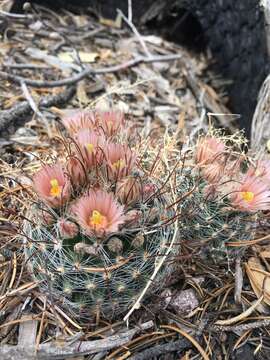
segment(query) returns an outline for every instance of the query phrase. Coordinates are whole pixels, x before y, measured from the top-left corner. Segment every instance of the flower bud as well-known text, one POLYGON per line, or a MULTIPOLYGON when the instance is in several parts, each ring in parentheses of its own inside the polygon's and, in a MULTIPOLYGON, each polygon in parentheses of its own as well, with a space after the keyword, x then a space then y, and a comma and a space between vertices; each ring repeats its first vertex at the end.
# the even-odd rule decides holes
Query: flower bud
POLYGON ((142 187, 138 180, 136 178, 132 177, 127 177, 117 182, 116 189, 116 195, 121 203, 124 204, 129 205, 136 202, 140 200, 142 191, 142 187))
POLYGON ((60 234, 62 238, 67 239, 74 238, 78 233, 78 226, 74 223, 65 219, 61 218, 63 219, 59 219, 57 224, 59 229, 60 234))
POLYGON ((142 215, 140 210, 131 210, 127 212, 125 216, 126 217, 125 222, 125 224, 135 226, 139 226, 140 222, 141 216, 142 215))
POLYGON ((108 250, 114 253, 118 253, 118 254, 122 252, 123 248, 123 244, 122 242, 118 237, 114 236, 111 238, 110 238, 107 244, 108 250))
POLYGON ((157 186, 154 184, 150 183, 143 185, 143 198, 146 199, 150 198, 157 190, 157 186))
POLYGON ((67 163, 67 171, 71 178, 72 183, 76 186, 76 185, 80 185, 84 183, 86 179, 86 176, 85 171, 83 167, 83 164, 77 159, 73 157, 74 158, 70 158, 67 163))
POLYGON ((223 163, 219 162, 214 162, 210 164, 205 166, 202 170, 202 174, 205 179, 210 183, 215 184, 219 182, 223 175, 224 170, 224 166, 223 163))
POLYGON ((98 255, 98 250, 96 246, 94 245, 89 245, 82 242, 81 242, 74 244, 74 249, 75 253, 86 254, 96 256, 98 255))
POLYGON ((131 245, 135 248, 137 249, 142 247, 144 243, 144 235, 141 233, 139 233, 139 234, 135 236, 135 237, 132 241, 131 245))

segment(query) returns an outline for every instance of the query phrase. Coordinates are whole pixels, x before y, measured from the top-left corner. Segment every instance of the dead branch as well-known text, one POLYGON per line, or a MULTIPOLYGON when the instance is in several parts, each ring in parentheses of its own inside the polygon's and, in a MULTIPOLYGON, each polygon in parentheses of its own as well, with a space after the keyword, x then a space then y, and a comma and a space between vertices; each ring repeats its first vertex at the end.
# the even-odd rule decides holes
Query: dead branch
MULTIPOLYGON (((7 110, 5 110, 0 112, 0 137, 3 137, 14 132, 19 127, 23 125, 29 118, 29 116, 33 114, 33 111, 28 101, 24 101, 7 110)), ((47 108, 53 106, 57 106, 65 103, 71 99, 75 93, 76 90, 75 87, 71 87, 66 90, 56 95, 51 95, 44 98, 39 102, 39 107, 47 108)))
POLYGON ((157 55, 149 57, 143 56, 139 56, 122 64, 95 69, 88 67, 82 71, 75 75, 65 79, 52 81, 33 80, 1 71, 0 72, 0 76, 2 79, 21 84, 22 82, 30 86, 37 88, 49 88, 65 86, 69 85, 73 85, 77 83, 91 74, 95 75, 102 74, 111 73, 123 70, 127 68, 132 67, 141 63, 150 63, 157 62, 172 61, 180 59, 182 56, 182 54, 171 54, 167 55, 157 55))
POLYGON ((75 356, 93 354, 110 350, 117 347, 122 346, 131 340, 139 332, 152 328, 154 324, 153 321, 149 321, 143 324, 125 332, 117 334, 101 340, 87 341, 77 341, 72 344, 66 344, 63 346, 58 346, 53 342, 51 342, 41 345, 35 356, 34 352, 34 348, 22 348, 18 346, 12 346, 8 345, 0 347, 0 358, 7 360, 21 360, 25 359, 32 360, 36 359, 41 360, 53 360, 71 358, 75 356))
POLYGON ((173 352, 179 352, 191 347, 191 345, 189 341, 185 339, 181 339, 173 342, 169 342, 164 344, 157 345, 149 348, 130 357, 129 359, 132 360, 145 360, 149 359, 165 354, 173 352))

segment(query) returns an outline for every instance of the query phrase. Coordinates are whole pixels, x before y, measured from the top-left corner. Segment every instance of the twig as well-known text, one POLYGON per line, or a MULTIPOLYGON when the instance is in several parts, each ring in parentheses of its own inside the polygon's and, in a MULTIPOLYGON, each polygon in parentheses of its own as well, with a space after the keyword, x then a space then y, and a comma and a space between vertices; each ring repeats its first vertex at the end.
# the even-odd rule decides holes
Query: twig
POLYGON ((241 264, 241 256, 239 256, 236 258, 235 265, 235 284, 234 297, 236 304, 241 304, 241 295, 243 284, 243 274, 241 264))
POLYGON ((0 14, 6 17, 17 19, 31 19, 34 18, 30 15, 19 14, 11 13, 1 10, 0 9, 0 14))
POLYGON ((38 107, 33 98, 27 86, 23 81, 21 84, 21 88, 25 98, 28 102, 30 106, 34 113, 41 117, 42 118, 44 118, 43 114, 39 111, 38 107))
POLYGON ((7 67, 13 69, 22 69, 37 70, 35 69, 42 70, 46 70, 52 68, 46 65, 30 64, 26 64, 8 63, 3 63, 2 65, 3 67, 7 67))
POLYGON ((224 320, 220 320, 216 321, 215 325, 224 325, 224 326, 233 324, 246 318, 258 307, 263 300, 264 296, 265 295, 261 295, 261 297, 257 300, 247 309, 242 313, 232 318, 231 318, 224 320))
MULTIPOLYGON (((20 127, 27 121, 29 117, 33 112, 30 105, 27 100, 16 105, 9 110, 5 110, 0 112, 0 137, 5 136, 9 133, 15 132, 16 128, 20 127)), ((76 91, 75 87, 71 87, 57 95, 51 95, 44 98, 39 102, 39 107, 49 108, 48 107, 60 105, 67 102, 72 98, 76 91)))
POLYGON ((250 323, 237 325, 235 326, 224 326, 212 325, 209 330, 211 331, 220 332, 230 332, 232 331, 236 333, 241 332, 242 332, 253 329, 262 328, 270 325, 270 319, 263 319, 265 320, 261 320, 250 323))
POLYGON ((141 45, 143 49, 146 56, 150 58, 152 56, 147 47, 144 40, 143 39, 133 23, 128 19, 120 9, 117 9, 117 11, 118 13, 129 26, 137 38, 141 45))
POLYGON ((132 9, 132 0, 128 0, 128 20, 131 24, 132 22, 132 16, 133 18, 132 9))
POLYGON ((164 325, 160 327, 175 331, 181 335, 182 336, 183 336, 192 343, 192 344, 200 353, 200 354, 204 360, 210 360, 210 359, 205 351, 198 342, 198 341, 189 334, 182 329, 179 328, 179 327, 172 325, 164 325))
POLYGON ((34 356, 34 348, 21 348, 17 346, 12 346, 8 345, 0 347, 0 359, 13 360, 15 359, 20 360, 25 359, 32 360, 36 359, 41 360, 54 360, 66 358, 74 358, 74 356, 93 354, 105 351, 110 350, 116 347, 122 346, 131 340, 139 332, 152 328, 154 325, 153 321, 149 321, 143 324, 125 332, 114 335, 104 339, 91 341, 77 341, 72 344, 66 344, 63 347, 57 346, 52 342, 42 344, 36 354, 34 356))
POLYGON ((139 353, 133 356, 129 357, 129 360, 146 360, 165 354, 172 352, 176 352, 182 351, 192 346, 189 341, 185 339, 181 339, 176 341, 158 345, 154 346, 139 353))
POLYGON ((139 56, 135 58, 124 63, 118 65, 101 68, 94 69, 89 67, 85 69, 81 72, 71 77, 65 79, 52 81, 34 80, 15 75, 0 71, 0 77, 7 80, 17 83, 23 82, 28 85, 37 88, 50 88, 71 85, 75 84, 91 74, 100 74, 111 73, 126 69, 126 68, 135 66, 141 63, 146 63, 159 62, 179 60, 182 56, 182 54, 171 54, 167 55, 158 55, 149 57, 143 56, 139 56))
POLYGON ((58 29, 57 29, 51 24, 44 20, 37 9, 36 8, 34 4, 31 5, 33 12, 33 14, 37 19, 39 21, 49 30, 59 34, 65 41, 68 44, 74 49, 76 55, 76 59, 79 65, 82 70, 86 68, 85 67, 81 60, 78 50, 74 47, 72 42, 67 35, 63 32, 60 33, 58 29))

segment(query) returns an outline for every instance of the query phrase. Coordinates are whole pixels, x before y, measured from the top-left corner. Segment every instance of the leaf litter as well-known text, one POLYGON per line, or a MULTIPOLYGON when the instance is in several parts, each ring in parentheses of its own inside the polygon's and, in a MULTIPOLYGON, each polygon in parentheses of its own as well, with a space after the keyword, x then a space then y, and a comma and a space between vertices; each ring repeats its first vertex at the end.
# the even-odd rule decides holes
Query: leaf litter
POLYGON ((91 341, 99 341, 97 351, 103 359, 141 359, 149 357, 148 349, 160 359, 169 358, 170 350, 177 344, 171 358, 187 358, 199 352, 203 358, 219 358, 223 355, 230 356, 229 347, 240 348, 249 343, 263 351, 270 350, 269 335, 269 283, 270 265, 266 238, 248 247, 248 257, 243 270, 243 286, 240 290, 240 305, 234 302, 235 277, 234 269, 220 264, 206 264, 190 256, 188 246, 184 247, 182 256, 179 260, 179 272, 168 286, 175 303, 182 295, 191 293, 197 306, 187 313, 169 306, 164 307, 164 299, 155 297, 142 307, 133 317, 130 325, 132 330, 128 330, 121 318, 114 322, 98 318, 89 323, 78 323, 41 293, 37 283, 32 281, 27 271, 27 264, 24 256, 22 240, 17 235, 26 212, 30 189, 29 176, 39 168, 40 160, 47 161, 56 157, 62 146, 60 139, 62 129, 58 119, 59 115, 68 109, 84 107, 108 108, 112 106, 120 109, 147 133, 163 133, 168 125, 172 132, 177 131, 180 142, 185 142, 188 136, 193 140, 200 131, 208 131, 209 120, 217 126, 226 126, 228 131, 234 132, 237 124, 237 116, 232 116, 226 105, 227 99, 224 95, 225 81, 208 71, 208 65, 212 60, 209 54, 197 54, 179 45, 169 42, 153 33, 135 34, 127 27, 121 27, 121 21, 114 22, 104 19, 99 20, 91 14, 75 15, 65 10, 60 14, 44 9, 38 9, 21 18, 8 18, 8 26, 2 35, 0 52, 1 64, 1 107, 10 121, 1 128, 4 113, 0 113, 0 272, 0 336, 2 356, 9 353, 11 346, 21 345, 27 335, 18 336, 26 331, 25 324, 38 322, 33 345, 36 350, 44 348, 47 358, 54 359, 56 349, 65 347, 61 358, 83 356, 84 352, 72 346, 81 342, 86 353, 91 354, 91 341), (64 97, 62 107, 56 101, 44 106, 40 100, 49 95, 54 99, 69 87, 77 86, 71 97, 64 97), (25 116, 13 115, 24 102, 26 109, 25 116), (231 345, 226 335, 230 331, 234 336, 231 345), (61 81, 68 79, 68 83, 63 87, 61 81), (52 352, 48 352, 47 344, 51 344, 52 352), (173 54, 177 54, 178 58, 168 59, 173 54), (145 50, 150 54, 150 58, 144 55, 145 50))

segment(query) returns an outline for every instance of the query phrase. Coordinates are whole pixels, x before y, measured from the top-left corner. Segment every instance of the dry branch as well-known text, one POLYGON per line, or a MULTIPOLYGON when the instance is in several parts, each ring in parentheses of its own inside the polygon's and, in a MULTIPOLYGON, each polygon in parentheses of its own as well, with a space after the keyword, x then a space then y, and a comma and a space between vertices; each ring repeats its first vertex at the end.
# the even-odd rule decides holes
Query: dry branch
MULTIPOLYGON (((33 112, 30 105, 28 101, 24 101, 7 110, 5 110, 0 112, 0 137, 4 137, 14 132, 19 127, 23 125, 29 118, 29 117, 33 112)), ((51 95, 44 98, 40 101, 39 106, 41 108, 46 108, 63 104, 67 102, 72 98, 76 91, 75 87, 71 87, 66 90, 56 95, 51 95)))
POLYGON ((1 78, 12 82, 21 84, 22 82, 30 86, 37 88, 49 88, 58 87, 76 84, 77 83, 86 77, 91 74, 96 75, 116 72, 127 68, 132 67, 141 63, 148 63, 170 61, 177 60, 181 58, 183 54, 171 54, 167 55, 158 55, 149 57, 143 56, 138 56, 133 59, 118 65, 110 66, 96 69, 88 67, 81 72, 75 75, 65 79, 52 81, 34 80, 4 72, 0 70, 0 76, 1 78))
POLYGON ((41 345, 35 356, 34 352, 34 348, 28 348, 16 346, 11 346, 7 345, 0 348, 0 358, 7 360, 21 360, 25 359, 32 360, 36 359, 41 360, 52 360, 72 358, 72 357, 76 356, 92 354, 110 350, 117 347, 122 346, 128 342, 138 333, 144 330, 150 329, 154 325, 153 321, 149 321, 139 326, 136 326, 135 328, 119 334, 111 336, 105 339, 92 341, 77 341, 71 345, 65 344, 63 347, 57 346, 52 342, 41 345))

